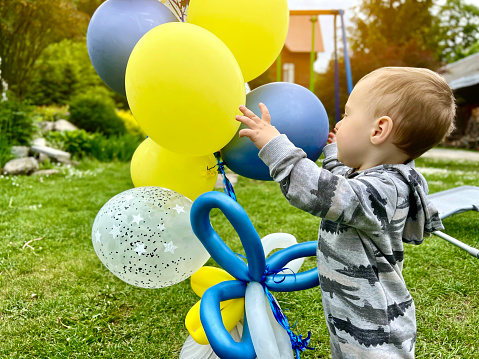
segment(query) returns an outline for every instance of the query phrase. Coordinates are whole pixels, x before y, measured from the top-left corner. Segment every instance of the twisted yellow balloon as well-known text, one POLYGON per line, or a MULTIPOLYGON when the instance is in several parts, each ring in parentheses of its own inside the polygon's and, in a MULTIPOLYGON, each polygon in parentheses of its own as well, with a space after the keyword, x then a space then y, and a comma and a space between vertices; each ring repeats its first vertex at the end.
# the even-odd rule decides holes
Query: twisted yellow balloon
MULTIPOLYGON (((191 276, 191 285, 193 290, 198 296, 202 297, 203 293, 209 288, 221 282, 236 279, 225 271, 214 267, 204 266, 191 276)), ((229 332, 233 329, 244 315, 244 298, 238 298, 220 302, 220 308, 224 326, 229 332)), ((199 344, 205 345, 209 343, 200 319, 200 307, 201 299, 189 311, 185 319, 185 324, 189 333, 195 341, 199 344)))

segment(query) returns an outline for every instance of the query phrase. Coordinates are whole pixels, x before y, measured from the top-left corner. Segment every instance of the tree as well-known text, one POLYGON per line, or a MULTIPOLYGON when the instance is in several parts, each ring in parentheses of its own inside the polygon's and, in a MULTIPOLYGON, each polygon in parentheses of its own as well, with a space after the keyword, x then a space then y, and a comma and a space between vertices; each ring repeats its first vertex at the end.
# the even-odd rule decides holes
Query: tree
POLYGON ((31 78, 35 62, 43 51, 49 44, 57 42, 64 38, 73 38, 83 36, 86 30, 88 16, 78 10, 72 1, 64 0, 0 0, 0 47, 1 69, 2 78, 6 81, 11 91, 21 99, 25 94, 31 78))
MULTIPOLYGON (((441 64, 437 57, 437 40, 439 32, 439 20, 431 13, 434 5, 433 0, 364 0, 360 6, 358 14, 353 18, 354 29, 349 40, 352 47, 351 66, 354 83, 368 73, 378 68, 386 66, 407 66, 437 69, 441 64)), ((315 84, 315 92, 321 100, 330 116, 330 122, 334 111, 334 64, 332 60, 326 72, 319 76, 315 84)), ((348 96, 346 89, 344 70, 344 59, 340 58, 341 83, 340 102, 343 109, 348 96)))
POLYGON ((85 41, 77 42, 67 39, 65 39, 59 42, 49 45, 42 53, 34 65, 34 73, 25 98, 30 99, 33 104, 41 105, 62 104, 69 103, 70 99, 80 93, 86 92, 92 87, 102 86, 107 87, 96 73, 90 61, 85 41))
POLYGON ((443 61, 448 62, 456 61, 479 51, 479 8, 473 5, 465 4, 463 0, 448 0, 440 9, 438 15, 440 22, 439 55, 443 61))

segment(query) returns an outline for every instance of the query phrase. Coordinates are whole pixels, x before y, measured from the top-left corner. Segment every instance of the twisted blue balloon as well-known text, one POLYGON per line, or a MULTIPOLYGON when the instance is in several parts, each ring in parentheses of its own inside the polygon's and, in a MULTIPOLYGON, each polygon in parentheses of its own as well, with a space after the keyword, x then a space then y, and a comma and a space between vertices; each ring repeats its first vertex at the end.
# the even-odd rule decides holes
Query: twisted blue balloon
POLYGON ((203 295, 200 307, 200 318, 208 340, 216 354, 222 358, 241 359, 254 359, 256 356, 246 321, 243 330, 243 337, 240 343, 235 342, 224 326, 221 316, 220 307, 220 301, 244 297, 247 283, 254 281, 262 284, 274 315, 279 324, 286 330, 291 340, 292 348, 299 359, 299 352, 309 349, 310 333, 304 339, 292 332, 286 317, 269 291, 293 291, 311 288, 319 285, 319 277, 316 268, 297 274, 280 274, 284 277, 279 280, 275 277, 285 270, 284 266, 293 259, 308 256, 315 256, 317 245, 315 241, 297 244, 274 253, 266 260, 260 238, 243 208, 232 198, 225 194, 218 192, 207 192, 196 199, 191 208, 190 217, 193 231, 217 263, 237 280, 222 282, 208 289, 203 295), (209 218, 209 213, 214 208, 219 208, 225 215, 237 232, 244 248, 248 264, 238 257, 223 241, 212 227, 209 218))

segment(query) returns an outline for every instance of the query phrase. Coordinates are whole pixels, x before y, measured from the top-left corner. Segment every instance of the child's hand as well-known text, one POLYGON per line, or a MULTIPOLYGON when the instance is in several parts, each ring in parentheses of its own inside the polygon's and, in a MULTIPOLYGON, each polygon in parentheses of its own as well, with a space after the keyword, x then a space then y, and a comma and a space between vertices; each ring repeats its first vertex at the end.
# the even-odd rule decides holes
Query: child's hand
POLYGON ((336 138, 336 134, 337 130, 338 129, 334 128, 334 132, 330 132, 328 136, 327 142, 328 144, 335 143, 337 142, 336 138))
POLYGON ((237 116, 234 118, 249 127, 248 129, 243 129, 239 131, 239 137, 248 137, 260 151, 271 139, 281 134, 275 127, 271 125, 271 119, 267 107, 261 102, 259 106, 261 110, 262 117, 260 118, 242 104, 239 108, 244 115, 245 116, 237 116))

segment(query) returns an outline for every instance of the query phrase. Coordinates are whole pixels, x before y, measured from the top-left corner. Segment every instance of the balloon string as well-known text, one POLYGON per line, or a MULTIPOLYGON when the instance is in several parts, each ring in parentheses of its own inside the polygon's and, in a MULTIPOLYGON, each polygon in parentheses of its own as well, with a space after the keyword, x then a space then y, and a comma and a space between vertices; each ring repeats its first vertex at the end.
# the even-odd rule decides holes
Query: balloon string
POLYGON ((311 339, 311 333, 312 332, 308 331, 308 336, 303 339, 301 335, 297 335, 292 331, 287 318, 281 309, 273 296, 269 291, 265 284, 266 276, 274 273, 274 275, 284 270, 292 270, 288 268, 284 268, 276 271, 270 272, 267 265, 265 271, 261 279, 261 283, 264 289, 266 295, 268 299, 272 312, 276 320, 286 331, 289 337, 291 342, 292 348, 296 355, 296 359, 300 359, 300 352, 303 352, 307 349, 312 350, 316 349, 308 346, 311 339))
POLYGON ((207 169, 209 170, 215 168, 213 167, 218 167, 218 173, 222 174, 223 180, 223 189, 226 194, 230 197, 236 201, 237 201, 237 199, 232 185, 228 178, 226 176, 224 168, 224 162, 221 161, 221 157, 220 152, 215 152, 214 155, 217 160, 218 164, 210 168, 207 169))

